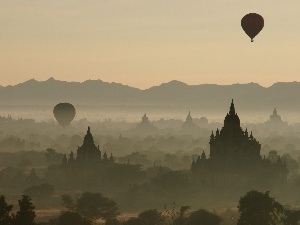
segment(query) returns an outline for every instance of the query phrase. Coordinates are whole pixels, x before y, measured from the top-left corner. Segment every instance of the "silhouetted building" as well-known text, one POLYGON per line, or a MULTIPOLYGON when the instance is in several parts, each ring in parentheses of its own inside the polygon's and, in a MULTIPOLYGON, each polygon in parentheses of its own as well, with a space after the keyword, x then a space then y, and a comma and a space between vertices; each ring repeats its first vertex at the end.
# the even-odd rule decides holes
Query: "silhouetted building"
POLYGON ((224 121, 224 125, 220 131, 217 129, 215 135, 212 131, 210 138, 210 156, 211 160, 219 161, 240 162, 245 161, 249 161, 253 162, 261 160, 260 152, 261 146, 259 142, 253 137, 252 132, 249 136, 247 129, 244 132, 240 125, 240 120, 235 110, 234 104, 232 99, 229 113, 227 113, 224 121))
POLYGON ((146 114, 146 112, 143 117, 141 122, 137 124, 137 127, 129 131, 129 133, 132 133, 140 135, 151 135, 156 133, 157 132, 157 128, 151 124, 146 114))
POLYGON ((93 137, 90 131, 90 127, 88 127, 87 133, 84 138, 84 140, 82 146, 78 147, 77 152, 77 156, 76 160, 80 162, 84 162, 89 161, 87 162, 96 161, 100 161, 101 159, 101 152, 98 145, 98 147, 97 148, 94 142, 93 137))
POLYGON ((193 119, 191 115, 190 110, 186 118, 185 122, 182 126, 182 129, 193 129, 197 127, 195 123, 194 124, 193 119))
POLYGON ((276 127, 277 126, 287 126, 287 122, 283 121, 280 115, 278 115, 276 108, 273 110, 273 114, 271 116, 270 114, 270 119, 268 120, 266 124, 270 126, 276 127))
POLYGON ((4 116, 0 116, 0 124, 1 126, 6 125, 21 127, 26 127, 34 125, 35 121, 34 119, 23 119, 22 117, 17 119, 13 119, 11 115, 10 114, 6 117, 4 116))
POLYGON ((224 121, 224 125, 221 130, 217 129, 214 135, 213 131, 210 137, 210 156, 208 159, 204 151, 196 160, 193 159, 191 170, 196 174, 201 183, 215 187, 217 187, 221 185, 231 187, 233 185, 245 188, 249 185, 252 187, 258 187, 276 184, 281 185, 285 183, 288 171, 285 163, 279 158, 275 163, 271 163, 270 160, 261 157, 260 153, 261 147, 260 143, 253 137, 252 132, 249 136, 247 129, 244 132, 240 125, 240 120, 235 110, 233 99, 228 113, 227 114, 224 121))
POLYGON ((95 145, 93 137, 90 130, 89 126, 86 134, 84 138, 83 144, 79 147, 78 145, 76 160, 72 151, 71 152, 68 160, 66 154, 64 156, 62 160, 62 165, 70 165, 76 163, 90 163, 95 162, 108 161, 113 162, 114 160, 112 155, 111 153, 110 160, 108 160, 106 151, 103 155, 103 160, 102 157, 101 152, 98 144, 98 146, 95 145))
POLYGON ((151 125, 147 116, 146 113, 145 113, 143 117, 142 118, 141 124, 140 122, 138 125, 138 127, 145 128, 151 127, 153 125, 151 125))

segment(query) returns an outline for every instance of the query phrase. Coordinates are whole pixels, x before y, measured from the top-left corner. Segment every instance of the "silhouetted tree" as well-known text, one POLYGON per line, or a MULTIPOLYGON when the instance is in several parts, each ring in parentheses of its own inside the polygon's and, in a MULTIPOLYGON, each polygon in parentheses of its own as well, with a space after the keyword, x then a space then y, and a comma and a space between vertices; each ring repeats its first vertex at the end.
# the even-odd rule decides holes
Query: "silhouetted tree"
POLYGON ((139 214, 138 217, 143 223, 143 224, 148 225, 154 225, 152 224, 158 225, 162 225, 164 223, 164 219, 161 213, 156 210, 157 209, 153 209, 151 210, 147 210, 139 214))
POLYGON ((111 218, 113 219, 109 219, 105 221, 105 225, 120 225, 120 222, 115 218, 111 218))
POLYGON ((251 191, 241 198, 239 202, 238 208, 240 215, 237 225, 255 225, 259 224, 262 225, 274 225, 278 223, 282 220, 284 211, 283 206, 273 198, 269 196, 269 192, 264 193, 256 191, 251 191))
POLYGON ((179 213, 179 215, 174 221, 173 225, 183 225, 187 224, 188 220, 188 219, 189 218, 185 217, 185 213, 190 209, 190 206, 181 206, 179 213))
POLYGON ((0 225, 10 225, 12 221, 11 214, 12 209, 13 207, 12 205, 8 205, 5 199, 5 196, 1 195, 0 198, 0 225))
POLYGON ((285 211, 285 215, 283 220, 283 224, 286 225, 299 225, 300 217, 300 210, 294 210, 286 209, 285 211))
POLYGON ((18 167, 23 169, 27 169, 31 167, 32 167, 32 161, 28 159, 21 159, 18 164, 18 167))
POLYGON ((57 151, 55 149, 51 148, 47 148, 45 153, 46 161, 50 164, 59 164, 61 161, 63 157, 63 154, 59 153, 57 153, 57 151))
POLYGON ((30 197, 26 195, 22 195, 22 199, 18 201, 19 205, 19 211, 17 211, 14 219, 14 225, 35 225, 35 222, 34 222, 36 215, 34 210, 35 208, 31 201, 32 201, 30 197))
POLYGON ((24 194, 37 198, 38 198, 38 201, 41 197, 44 198, 48 198, 52 195, 54 194, 54 186, 47 183, 43 183, 45 184, 37 185, 36 185, 29 187, 24 190, 24 194))
POLYGON ((285 162, 286 162, 289 173, 289 176, 294 176, 298 174, 299 166, 298 161, 292 158, 290 154, 285 154, 283 155, 282 155, 281 159, 285 162))
POLYGON ((93 221, 100 218, 105 220, 109 219, 114 218, 118 215, 118 208, 115 202, 107 197, 103 197, 101 193, 97 193, 85 192, 76 198, 76 202, 75 203, 71 197, 67 195, 63 195, 62 197, 63 203, 64 206, 71 211, 76 212, 80 214, 86 219, 90 221, 93 221))
POLYGON ((75 161, 74 156, 74 154, 72 150, 71 153, 70 152, 68 163, 71 164, 75 161))
POLYGON ((166 154, 165 153, 165 157, 164 161, 167 162, 169 167, 171 166, 172 168, 175 160, 176 160, 177 156, 173 154, 168 154, 170 153, 166 154))
POLYGON ((268 159, 273 163, 278 162, 276 161, 280 158, 279 155, 278 155, 276 150, 271 150, 268 154, 267 159, 268 159))
MULTIPOLYGON (((193 212, 187 219, 185 224, 188 225, 218 225, 221 223, 222 219, 217 215, 213 213, 207 211, 203 209, 200 209, 200 210, 193 212)), ((184 224, 185 223, 181 224, 184 225, 184 224)))
POLYGON ((40 179, 36 174, 35 170, 33 169, 32 169, 29 175, 26 179, 26 182, 29 184, 35 184, 39 182, 40 180, 40 179))
POLYGON ((125 222, 125 225, 144 225, 143 222, 144 221, 142 221, 138 218, 132 218, 134 217, 130 218, 129 220, 125 222))
POLYGON ((61 213, 58 219, 58 225, 91 225, 91 222, 83 218, 80 214, 75 212, 71 212, 67 211, 68 212, 61 212, 61 213))
POLYGON ((156 177, 151 181, 153 185, 154 185, 160 188, 160 190, 166 190, 171 193, 172 191, 174 192, 175 191, 184 190, 188 187, 189 183, 189 181, 187 173, 184 171, 170 171, 172 172, 165 173, 160 175, 156 177))
POLYGON ((20 150, 24 149, 25 144, 25 140, 19 138, 11 135, 12 136, 9 136, 0 141, 0 148, 11 149, 15 150, 16 149, 20 150))
POLYGON ((129 161, 130 163, 135 164, 147 165, 151 164, 151 161, 149 160, 147 155, 139 153, 140 152, 132 152, 131 154, 121 157, 118 158, 119 162, 125 163, 129 161))
POLYGON ((191 162, 191 157, 188 155, 184 155, 182 158, 182 162, 185 164, 183 165, 190 166, 191 162))
POLYGON ((153 209, 151 210, 147 210, 139 214, 137 218, 131 217, 127 222, 126 220, 125 225, 163 225, 164 223, 164 218, 161 213, 156 210, 157 209, 153 209))
POLYGON ((68 195, 63 195, 61 196, 62 200, 62 205, 68 209, 69 211, 74 212, 75 212, 76 208, 74 207, 76 207, 74 201, 72 197, 68 195))
POLYGON ((11 183, 16 184, 17 181, 18 183, 23 181, 25 176, 24 175, 24 171, 20 169, 11 167, 8 167, 0 171, 0 181, 2 185, 11 183))

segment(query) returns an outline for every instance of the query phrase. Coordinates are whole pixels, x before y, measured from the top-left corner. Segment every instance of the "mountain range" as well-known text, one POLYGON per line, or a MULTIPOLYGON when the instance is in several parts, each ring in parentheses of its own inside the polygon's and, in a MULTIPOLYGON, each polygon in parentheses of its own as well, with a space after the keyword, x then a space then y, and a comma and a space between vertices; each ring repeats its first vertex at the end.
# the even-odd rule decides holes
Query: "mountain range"
POLYGON ((169 106, 184 106, 189 107, 196 106, 212 110, 226 107, 227 108, 232 99, 239 104, 239 108, 244 109, 254 110, 258 109, 263 110, 269 110, 278 107, 288 110, 300 110, 300 82, 278 82, 269 87, 264 87, 256 83, 224 85, 210 84, 189 85, 179 81, 172 81, 144 90, 117 83, 110 83, 99 80, 89 80, 82 82, 71 82, 55 80, 53 77, 45 81, 37 81, 33 79, 27 81, 13 86, 0 87, 0 105, 54 105, 60 102, 69 102, 76 105, 149 105, 154 107, 160 105, 169 106))

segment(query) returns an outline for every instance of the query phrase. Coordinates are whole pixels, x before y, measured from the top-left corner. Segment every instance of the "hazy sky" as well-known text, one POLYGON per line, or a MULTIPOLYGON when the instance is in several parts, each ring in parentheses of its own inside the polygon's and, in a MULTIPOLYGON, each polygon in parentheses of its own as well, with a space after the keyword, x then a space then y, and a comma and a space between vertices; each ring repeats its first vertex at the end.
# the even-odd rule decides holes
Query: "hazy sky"
POLYGON ((141 88, 145 88, 172 80, 179 80, 189 84, 213 83, 224 84, 256 82, 266 87, 278 81, 299 81, 300 63, 300 0, 283 1, 279 0, 268 1, 260 0, 117 0, 0 0, 0 85, 16 84, 32 78, 39 80, 45 80, 52 76, 57 80, 80 81, 91 79, 99 79, 110 82, 118 82, 141 88), (261 13, 265 20, 265 26, 252 44, 240 25, 240 19, 249 12, 261 13))

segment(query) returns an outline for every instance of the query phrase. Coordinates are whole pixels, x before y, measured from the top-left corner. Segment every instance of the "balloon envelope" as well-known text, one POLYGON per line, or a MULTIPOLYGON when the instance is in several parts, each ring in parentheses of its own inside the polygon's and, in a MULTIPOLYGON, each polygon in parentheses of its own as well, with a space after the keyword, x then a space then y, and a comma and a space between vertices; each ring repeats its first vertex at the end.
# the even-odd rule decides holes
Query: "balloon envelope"
POLYGON ((246 34, 250 37, 252 42, 253 42, 253 38, 263 29, 264 25, 264 20, 262 16, 258 14, 254 13, 249 13, 243 17, 241 21, 241 25, 246 34))
POLYGON ((70 124, 71 122, 74 118, 76 113, 75 109, 73 105, 69 103, 59 103, 54 107, 53 112, 54 116, 60 125, 64 127, 70 124))

